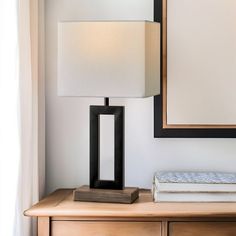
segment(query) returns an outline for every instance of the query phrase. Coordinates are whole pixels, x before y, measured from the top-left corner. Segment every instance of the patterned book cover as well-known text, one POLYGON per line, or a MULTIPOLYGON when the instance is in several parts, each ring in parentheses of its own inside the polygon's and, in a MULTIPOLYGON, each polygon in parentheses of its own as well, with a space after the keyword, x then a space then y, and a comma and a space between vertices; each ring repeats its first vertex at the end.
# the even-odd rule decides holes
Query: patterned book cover
POLYGON ((236 184, 236 173, 213 172, 179 172, 164 171, 160 172, 156 172, 154 176, 154 182, 157 181, 160 183, 186 183, 207 184, 236 184))

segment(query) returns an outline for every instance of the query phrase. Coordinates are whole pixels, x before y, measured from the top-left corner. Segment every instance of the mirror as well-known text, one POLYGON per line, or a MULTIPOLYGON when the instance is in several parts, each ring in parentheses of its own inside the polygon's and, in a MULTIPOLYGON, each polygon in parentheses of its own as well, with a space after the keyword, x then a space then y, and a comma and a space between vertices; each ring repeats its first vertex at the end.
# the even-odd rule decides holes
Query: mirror
POLYGON ((234 107, 236 103, 236 9, 236 1, 232 0, 155 0, 155 10, 154 17, 156 21, 160 21, 162 26, 162 91, 160 96, 155 97, 155 137, 236 137, 236 107, 234 107))

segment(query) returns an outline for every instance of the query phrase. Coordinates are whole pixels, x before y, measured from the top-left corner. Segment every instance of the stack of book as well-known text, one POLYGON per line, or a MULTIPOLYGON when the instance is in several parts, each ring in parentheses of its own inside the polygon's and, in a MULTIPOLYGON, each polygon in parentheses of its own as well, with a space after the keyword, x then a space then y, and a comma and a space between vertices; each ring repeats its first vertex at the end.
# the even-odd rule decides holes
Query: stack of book
POLYGON ((153 198, 155 202, 236 202, 236 173, 209 172, 158 172, 154 174, 153 189, 153 198))

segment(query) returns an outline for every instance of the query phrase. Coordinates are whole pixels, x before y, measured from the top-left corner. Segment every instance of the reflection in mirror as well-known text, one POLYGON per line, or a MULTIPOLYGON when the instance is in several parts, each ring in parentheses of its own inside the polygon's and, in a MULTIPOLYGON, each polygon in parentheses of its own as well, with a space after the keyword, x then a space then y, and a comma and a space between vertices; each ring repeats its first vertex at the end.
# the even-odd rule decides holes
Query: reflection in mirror
POLYGON ((102 180, 109 180, 113 181, 115 180, 114 171, 114 115, 100 115, 100 164, 99 162, 100 168, 100 172, 99 179, 102 180))

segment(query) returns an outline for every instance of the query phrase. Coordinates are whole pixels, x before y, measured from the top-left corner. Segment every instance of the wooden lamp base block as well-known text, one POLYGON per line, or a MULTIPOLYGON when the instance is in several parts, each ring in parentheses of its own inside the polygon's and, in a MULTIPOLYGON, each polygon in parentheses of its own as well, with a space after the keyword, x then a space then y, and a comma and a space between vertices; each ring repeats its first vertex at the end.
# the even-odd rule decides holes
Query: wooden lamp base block
POLYGON ((99 189, 89 188, 89 186, 82 186, 74 190, 73 197, 74 197, 74 201, 95 202, 117 203, 131 204, 132 203, 139 197, 139 189, 137 188, 133 188, 129 187, 125 188, 122 190, 99 189))

